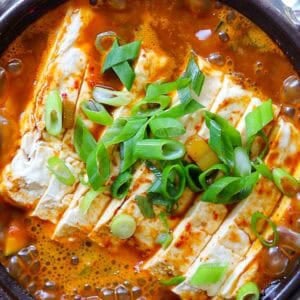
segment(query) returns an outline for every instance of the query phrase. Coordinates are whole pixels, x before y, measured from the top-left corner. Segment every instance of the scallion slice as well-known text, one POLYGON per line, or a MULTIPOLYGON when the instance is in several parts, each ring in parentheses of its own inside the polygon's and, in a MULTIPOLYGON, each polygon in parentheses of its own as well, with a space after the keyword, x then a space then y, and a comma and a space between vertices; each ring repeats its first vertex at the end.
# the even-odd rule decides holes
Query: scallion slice
POLYGON ((116 40, 115 39, 117 38, 117 34, 115 32, 111 31, 106 31, 108 32, 103 32, 99 34, 97 34, 95 41, 95 46, 97 50, 101 53, 105 51, 104 47, 103 46, 103 41, 108 38, 116 40))
POLYGON ((184 167, 187 184, 190 189, 194 192, 198 192, 202 190, 202 187, 200 183, 199 182, 199 177, 202 172, 200 168, 195 164, 189 164, 184 167))
POLYGON ((185 148, 183 144, 177 141, 172 140, 158 139, 145 139, 136 143, 135 154, 137 158, 149 160, 153 159, 156 160, 173 160, 178 159, 184 156, 185 152, 185 148))
POLYGON ((93 151, 89 156, 87 160, 86 167, 90 185, 91 185, 94 190, 98 190, 107 180, 109 178, 110 172, 110 160, 108 152, 103 142, 99 141, 96 147, 93 151))
POLYGON ((117 199, 123 199, 127 194, 129 190, 131 182, 132 182, 132 176, 130 172, 124 172, 126 173, 122 173, 116 178, 111 187, 112 196, 117 199))
POLYGON ((247 115, 245 120, 246 124, 246 128, 247 138, 248 140, 262 130, 266 125, 272 121, 274 117, 272 104, 272 100, 270 98, 269 100, 263 103, 247 115))
POLYGON ((200 265, 196 271, 192 276, 189 281, 189 285, 197 287, 205 285, 209 285, 217 283, 223 278, 228 268, 228 264, 224 263, 204 263, 200 265))
POLYGON ((89 190, 85 195, 81 202, 80 201, 79 209, 82 214, 85 215, 88 211, 93 202, 96 198, 102 191, 102 189, 101 189, 97 191, 93 190, 89 190))
POLYGON ((250 175, 252 167, 251 164, 249 156, 246 150, 241 147, 236 147, 234 150, 234 174, 237 176, 245 176, 250 175))
POLYGON ((180 284, 181 283, 185 280, 185 277, 183 276, 177 276, 173 277, 169 279, 162 280, 158 281, 161 282, 159 283, 165 286, 175 286, 180 284))
POLYGON ((48 162, 48 168, 54 176, 55 176, 57 180, 66 185, 71 186, 75 183, 75 178, 70 170, 64 162, 63 160, 55 156, 49 158, 47 164, 48 162))
POLYGON ((155 216, 154 210, 153 209, 153 205, 152 201, 148 197, 142 196, 136 196, 136 198, 137 204, 140 210, 144 217, 149 218, 154 218, 155 216))
POLYGON ((112 220, 111 225, 110 223, 110 228, 112 235, 120 239, 127 239, 134 235, 136 228, 137 225, 135 220, 132 216, 125 214, 119 214, 121 215, 116 215, 112 220))
POLYGON ((124 62, 119 64, 112 67, 112 68, 120 80, 129 92, 133 84, 135 77, 135 72, 127 61, 124 62))
POLYGON ((252 164, 252 165, 254 168, 258 173, 272 181, 273 181, 273 176, 272 172, 266 164, 258 157, 252 164))
POLYGON ((81 108, 84 113, 88 118, 90 120, 98 124, 108 126, 112 124, 113 123, 113 119, 111 115, 110 115, 102 104, 98 103, 93 100, 90 100, 82 102, 81 107, 81 108))
POLYGON ((132 99, 132 95, 127 91, 117 91, 106 88, 100 87, 101 86, 96 86, 93 90, 93 99, 99 103, 115 107, 124 106, 128 105, 131 101, 132 99))
POLYGON ((260 291, 259 290, 258 286, 253 282, 247 282, 238 289, 236 296, 236 300, 244 300, 248 299, 255 300, 259 300, 260 291))
POLYGON ((182 195, 184 191, 186 184, 186 179, 184 169, 180 164, 176 164, 165 167, 162 174, 161 185, 161 192, 164 197, 171 200, 175 200, 179 199, 182 195))
POLYGON ((85 125, 82 119, 78 117, 76 121, 74 133, 74 146, 77 153, 83 162, 86 162, 91 152, 95 149, 97 144, 94 138, 85 125))
POLYGON ((49 134, 54 136, 58 136, 62 131, 63 111, 63 106, 61 98, 59 94, 58 90, 52 90, 48 95, 45 104, 45 123, 46 129, 49 134))
POLYGON ((252 215, 251 220, 251 228, 254 234, 265 247, 269 248, 273 247, 277 245, 279 240, 279 233, 278 233, 276 224, 270 219, 262 213, 260 212, 256 212, 252 215), (273 240, 271 241, 266 240, 258 231, 258 222, 260 221, 267 221, 273 232, 273 240))
POLYGON ((284 194, 290 197, 294 197, 296 194, 300 192, 300 182, 294 177, 282 168, 274 168, 272 171, 273 179, 275 184, 280 191, 284 194))
POLYGON ((169 232, 162 232, 160 233, 159 233, 156 239, 156 243, 161 245, 163 249, 169 248, 168 247, 171 243, 173 239, 173 235, 169 232))
POLYGON ((177 137, 184 134, 186 131, 184 127, 181 122, 173 118, 154 118, 149 124, 151 130, 154 136, 158 137, 159 138, 172 138, 177 137))

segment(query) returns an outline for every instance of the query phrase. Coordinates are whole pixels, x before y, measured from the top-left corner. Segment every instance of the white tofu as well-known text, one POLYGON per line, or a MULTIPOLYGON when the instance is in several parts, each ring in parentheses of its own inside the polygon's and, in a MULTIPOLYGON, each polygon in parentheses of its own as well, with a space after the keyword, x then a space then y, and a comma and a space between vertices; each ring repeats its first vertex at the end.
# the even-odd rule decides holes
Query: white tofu
MULTIPOLYGON (((87 233, 91 231, 104 211, 111 199, 110 193, 100 194, 93 202, 88 211, 84 215, 80 210, 80 203, 83 201, 85 193, 84 193, 79 197, 73 198, 68 209, 66 211, 56 227, 53 238, 60 238, 67 237, 77 232, 83 231, 82 232, 87 233)), ((120 117, 130 116, 131 108, 140 99, 141 91, 144 90, 151 76, 157 80, 163 80, 164 78, 160 76, 160 71, 168 62, 168 57, 164 56, 158 56, 158 54, 152 50, 146 49, 142 49, 136 64, 135 66, 136 78, 131 91, 132 95, 132 101, 127 106, 123 106, 117 109, 113 113, 113 118, 116 119, 120 117)), ((110 177, 118 176, 120 163, 118 151, 117 147, 113 146, 109 148, 110 155, 112 158, 112 168, 110 177)), ((70 200, 70 196, 62 201, 70 200)), ((106 184, 110 185, 110 178, 106 184)), ((102 133, 102 136, 105 132, 105 129, 102 133)), ((81 184, 79 184, 79 188, 81 189, 81 184)))
MULTIPOLYGON (((261 178, 251 194, 248 198, 243 200, 234 208, 203 251, 196 260, 188 271, 186 282, 173 290, 181 296, 182 286, 187 287, 189 278, 193 275, 193 270, 197 269, 197 266, 206 261, 213 253, 217 251, 218 247, 224 247, 229 250, 233 254, 229 256, 221 262, 232 262, 232 256, 236 257, 234 261, 235 267, 241 261, 251 246, 251 241, 255 239, 250 227, 250 223, 251 217, 254 212, 259 211, 268 216, 271 214, 281 196, 280 192, 271 181, 261 178)), ((270 167, 281 167, 292 173, 295 169, 300 150, 300 132, 290 123, 286 123, 283 119, 278 119, 278 126, 273 130, 270 150, 264 162, 270 167)), ((209 288, 201 289, 207 292, 211 296, 219 295, 219 290, 223 282, 228 279, 234 269, 228 269, 225 278, 217 284, 218 288, 214 290, 209 288)))
POLYGON ((49 55, 45 59, 44 65, 39 74, 37 87, 34 93, 35 97, 26 110, 25 115, 21 122, 21 132, 22 134, 21 145, 11 163, 7 165, 2 174, 3 180, 0 186, 0 190, 7 200, 17 205, 29 208, 33 208, 38 200, 44 193, 51 177, 47 168, 47 159, 54 155, 58 155, 62 147, 62 141, 64 134, 56 138, 49 135, 45 132, 44 112, 45 101, 49 92, 53 89, 58 89, 64 101, 68 101, 76 105, 80 85, 86 64, 86 55, 75 45, 83 25, 82 19, 84 14, 81 10, 70 10, 65 19, 59 33, 56 41, 49 51, 49 55))

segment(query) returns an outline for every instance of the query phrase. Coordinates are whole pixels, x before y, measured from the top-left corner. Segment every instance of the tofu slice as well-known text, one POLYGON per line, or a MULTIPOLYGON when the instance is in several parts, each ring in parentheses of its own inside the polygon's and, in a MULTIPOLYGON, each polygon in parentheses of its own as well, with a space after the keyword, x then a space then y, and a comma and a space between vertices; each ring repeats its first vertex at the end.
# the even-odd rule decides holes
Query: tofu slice
MULTIPOLYGON (((259 211, 268 216, 271 214, 281 196, 281 194, 272 182, 262 177, 249 197, 241 201, 231 212, 210 241, 194 262, 187 272, 185 282, 174 288, 174 292, 180 295, 192 295, 200 291, 206 291, 209 297, 218 295, 220 289, 223 284, 232 273, 240 260, 241 261, 251 246, 252 241, 256 239, 250 229, 250 223, 251 217, 254 212, 259 211), (228 269, 223 279, 216 284, 207 286, 202 286, 197 289, 193 288, 189 285, 189 279, 193 275, 200 265, 208 261, 220 262, 219 258, 214 253, 221 247, 228 250, 226 256, 222 259, 221 263, 228 263, 228 269)), ((264 162, 270 167, 281 167, 292 173, 295 169, 296 164, 300 149, 300 133, 292 124, 285 122, 281 117, 278 121, 278 126, 273 130, 271 140, 270 150, 264 162)))
MULTIPOLYGON (((201 195, 200 199, 196 201, 175 229, 173 233, 173 240, 167 249, 161 248, 150 260, 145 263, 144 268, 151 271, 151 273, 163 278, 175 276, 185 273, 204 247, 207 244, 226 216, 228 212, 226 206, 209 203, 201 202, 201 195)), ((245 129, 245 116, 262 103, 258 98, 253 97, 244 114, 236 126, 243 138, 246 134, 245 129)), ((207 129, 200 129, 199 135, 202 131, 207 129)))
MULTIPOLYGON (((259 262, 258 255, 263 251, 264 247, 257 238, 246 255, 237 265, 233 272, 225 282, 221 288, 220 293, 222 295, 226 298, 232 298, 240 287, 247 282, 251 281, 255 282, 259 275, 259 262)), ((289 197, 285 196, 280 200, 280 202, 274 213, 273 213, 271 218, 274 223, 278 225, 283 223, 286 215, 292 206, 292 202, 296 200, 289 197)), ((272 230, 269 228, 263 231, 263 235, 267 240, 272 234, 272 230)), ((300 178, 300 164, 298 163, 294 174, 295 178, 300 178)))
MULTIPOLYGON (((88 187, 83 187, 80 183, 77 191, 75 192, 76 196, 69 202, 72 195, 68 195, 63 201, 71 203, 65 212, 58 224, 53 235, 54 240, 68 237, 75 234, 80 235, 90 232, 96 224, 100 216, 108 204, 111 200, 110 192, 105 192, 100 194, 95 199, 86 214, 83 214, 80 210, 80 204, 89 189, 88 187)), ((153 80, 162 80, 164 79, 162 70, 168 63, 169 58, 161 53, 145 48, 146 49, 142 49, 135 67, 136 79, 132 91, 132 101, 126 106, 121 107, 115 110, 113 114, 114 119, 129 116, 131 111, 131 107, 142 97, 142 93, 150 79, 153 80)), ((115 146, 111 146, 109 150, 112 161, 112 171, 110 177, 112 178, 118 175, 120 163, 118 153, 119 149, 115 146)), ((108 182, 109 185, 111 179, 108 182)), ((105 129, 102 134, 104 134, 105 129)))
MULTIPOLYGON (((250 93, 244 91, 238 86, 233 83, 229 78, 225 78, 224 81, 219 76, 220 87, 222 86, 220 92, 214 90, 208 87, 201 92, 200 99, 206 99, 206 106, 213 111, 226 117, 236 124, 246 108, 250 100, 250 93), (232 114, 228 113, 231 108, 232 114), (213 91, 213 93, 208 92, 213 91)), ((155 241, 159 233, 163 231, 164 229, 163 225, 159 218, 147 219, 142 215, 137 205, 135 198, 139 194, 135 192, 127 198, 116 214, 128 214, 134 216, 137 224, 137 228, 133 238, 130 239, 129 243, 140 250, 146 252, 153 251, 157 246, 155 241)), ((96 233, 92 232, 92 238, 101 244, 111 244, 115 247, 120 243, 125 242, 112 237, 109 231, 109 223, 106 219, 106 223, 102 223, 100 228, 98 225, 94 231, 98 230, 98 237, 96 237, 96 233), (103 238, 105 242, 101 242, 103 238)), ((179 200, 179 207, 183 204, 189 206, 196 195, 187 189, 184 193, 183 197, 179 200)), ((149 170, 145 170, 141 179, 145 179, 147 174, 147 182, 144 186, 143 192, 145 193, 151 185, 152 180, 150 178, 153 176, 149 170)), ((207 129, 205 125, 204 126, 202 117, 197 125, 194 122, 194 129, 189 131, 191 135, 201 128, 200 132, 206 133, 207 129)), ((169 221, 171 229, 175 227, 179 221, 171 217, 169 221)), ((205 71, 208 78, 216 76, 210 68, 211 75, 207 70, 205 71)), ((159 207, 154 207, 155 212, 157 215, 163 210, 159 207)), ((185 135, 181 141, 185 142, 187 136, 185 135)), ((183 120, 184 123, 189 124, 189 120, 183 120)), ((212 80, 205 83, 209 85, 212 80)), ((195 120, 199 119, 199 114, 198 117, 194 117, 195 120)))
POLYGON ((86 65, 86 56, 84 52, 76 46, 76 42, 84 25, 84 20, 89 11, 71 9, 68 13, 64 20, 53 47, 50 47, 49 54, 45 59, 44 65, 39 74, 37 88, 34 93, 35 97, 26 110, 25 115, 21 122, 21 129, 22 137, 18 151, 10 164, 3 170, 0 191, 4 198, 15 205, 27 208, 33 208, 38 200, 44 193, 51 177, 49 172, 46 167, 48 158, 55 155, 58 155, 61 150, 64 133, 57 137, 53 137, 47 134, 45 130, 44 113, 44 105, 49 92, 53 89, 58 89, 62 97, 63 101, 67 101, 76 106, 77 99, 80 86, 86 65))

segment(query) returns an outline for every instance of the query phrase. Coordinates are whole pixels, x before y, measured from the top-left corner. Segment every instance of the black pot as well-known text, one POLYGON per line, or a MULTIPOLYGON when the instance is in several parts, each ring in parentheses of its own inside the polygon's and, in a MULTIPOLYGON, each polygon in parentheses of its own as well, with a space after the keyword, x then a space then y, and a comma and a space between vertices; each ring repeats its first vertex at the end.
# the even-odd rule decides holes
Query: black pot
MULTIPOLYGON (((282 4, 280 0, 221 0, 225 3, 239 11, 250 19, 264 30, 279 46, 290 60, 298 74, 300 74, 300 23, 294 22, 288 13, 288 9, 282 4)), ((47 11, 66 1, 67 0, 2 0, 0 4, 0 55, 7 47, 22 31, 27 26, 47 11)), ((262 296, 263 300, 295 300, 300 299, 300 290, 299 286, 300 278, 300 264, 298 264, 291 273, 289 277, 274 283, 265 290, 262 296)), ((0 265, 0 299, 6 300, 13 299, 27 300, 32 299, 6 272, 4 268, 0 265)))

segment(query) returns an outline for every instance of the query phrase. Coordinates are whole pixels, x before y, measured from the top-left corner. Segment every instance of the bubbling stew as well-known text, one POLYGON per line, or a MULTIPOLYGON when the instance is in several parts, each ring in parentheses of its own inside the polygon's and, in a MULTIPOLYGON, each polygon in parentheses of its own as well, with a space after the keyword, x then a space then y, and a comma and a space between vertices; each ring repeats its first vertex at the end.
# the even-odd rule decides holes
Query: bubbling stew
POLYGON ((286 57, 262 30, 236 11, 218 1, 202 0, 70 0, 47 14, 24 31, 0 57, 0 261, 11 275, 36 299, 102 299, 106 300, 153 299, 257 299, 269 285, 290 275, 298 264, 300 248, 300 79, 286 57))

